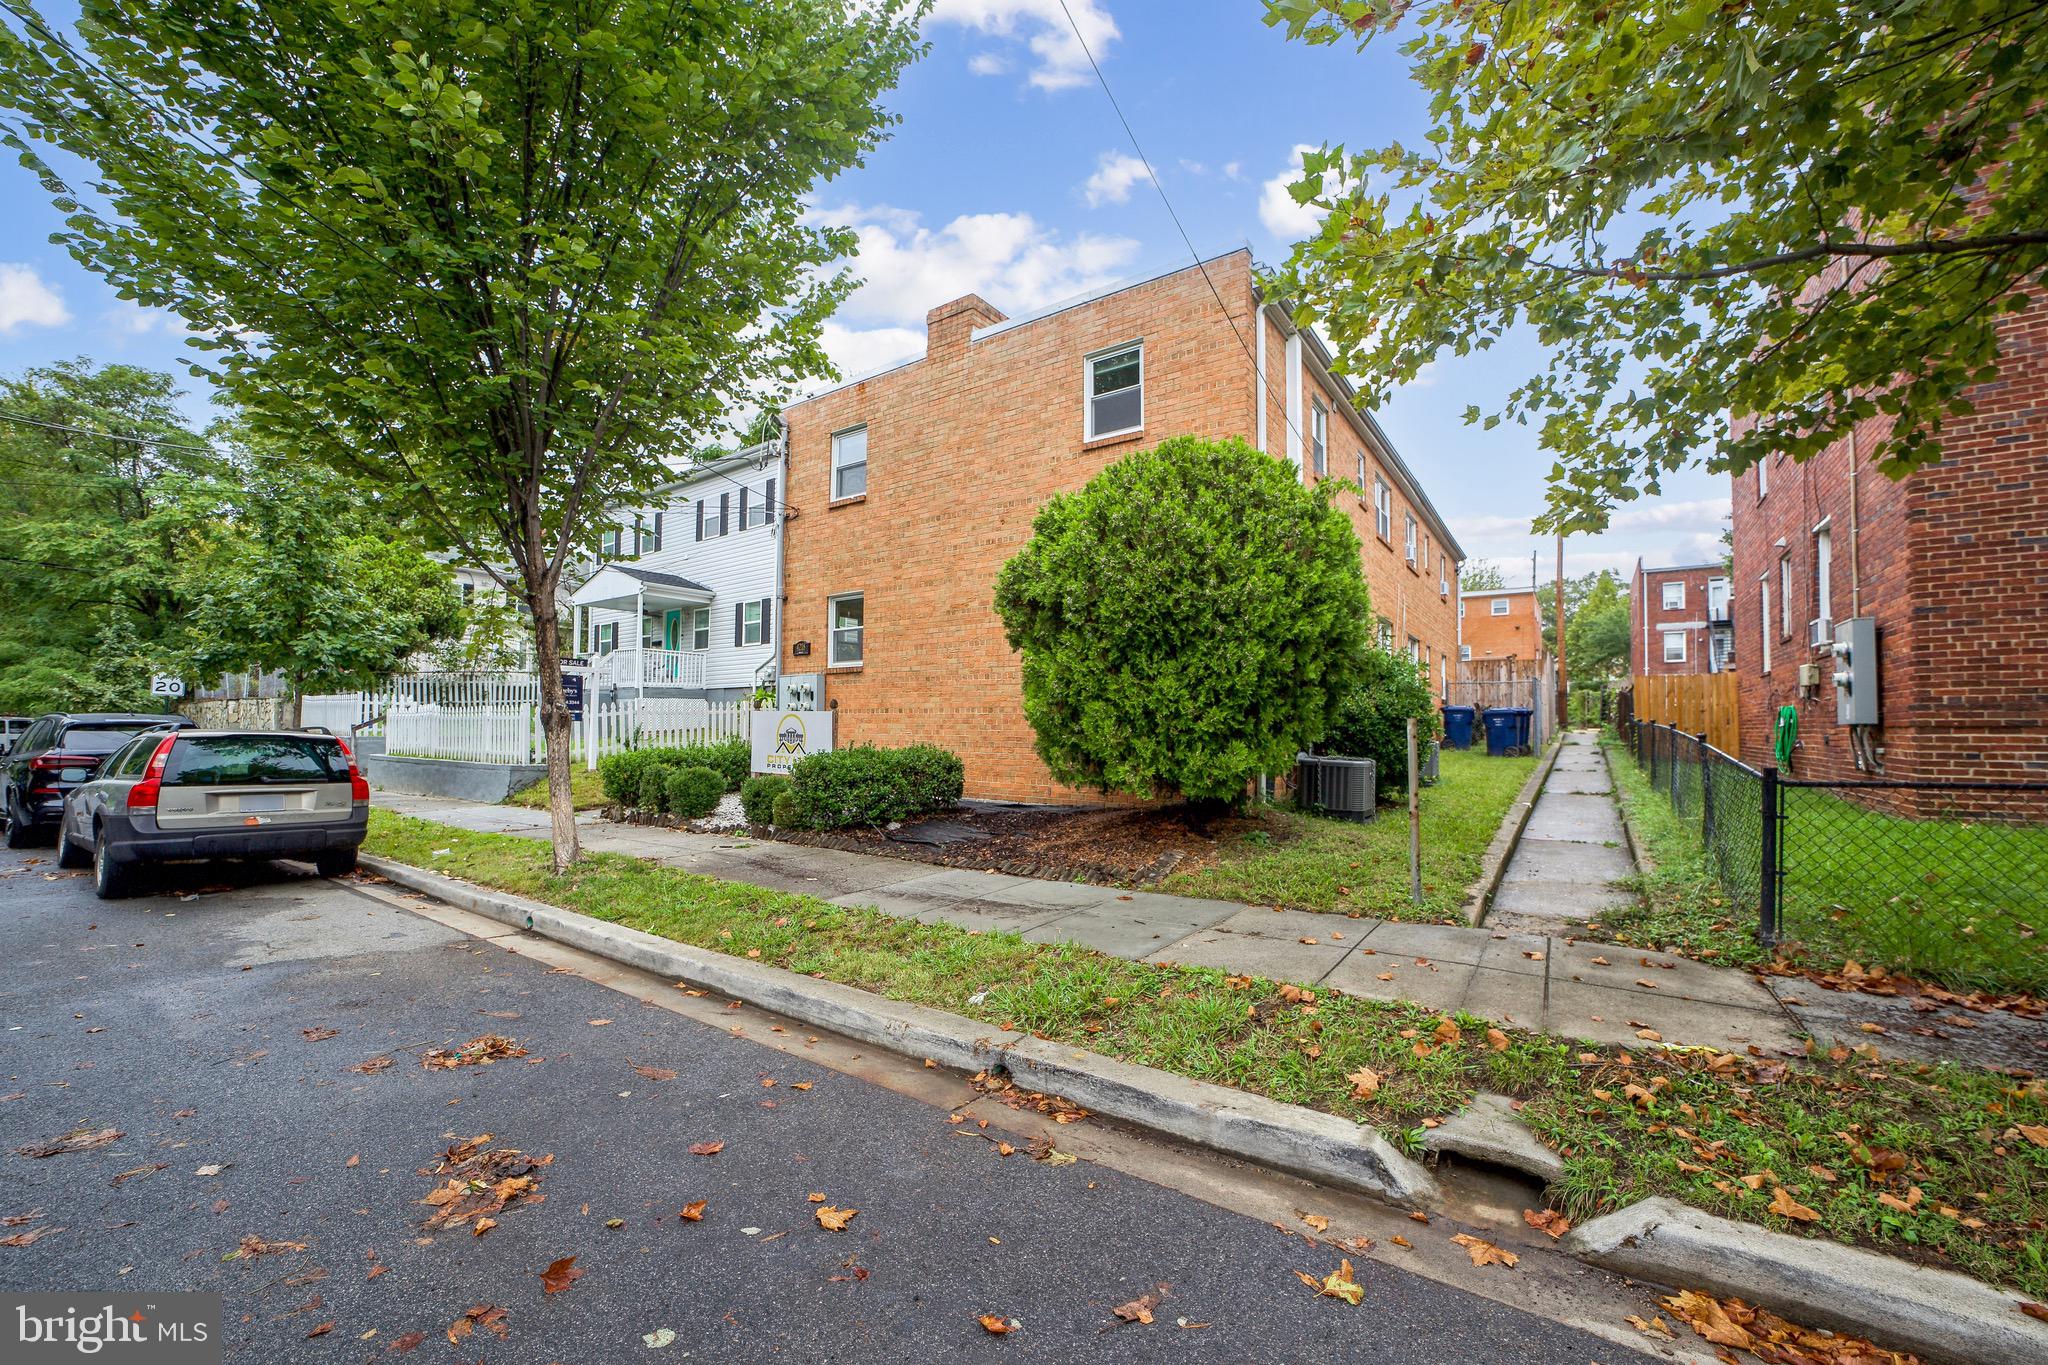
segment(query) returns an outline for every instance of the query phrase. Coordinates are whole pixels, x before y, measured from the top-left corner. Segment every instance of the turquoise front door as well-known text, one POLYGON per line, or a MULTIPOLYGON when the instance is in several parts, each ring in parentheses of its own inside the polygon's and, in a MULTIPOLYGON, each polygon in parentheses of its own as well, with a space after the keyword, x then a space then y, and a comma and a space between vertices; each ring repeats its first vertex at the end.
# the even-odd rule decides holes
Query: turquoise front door
POLYGON ((664 612, 664 628, 663 632, 664 648, 674 650, 679 649, 678 638, 681 615, 681 610, 673 609, 664 612))

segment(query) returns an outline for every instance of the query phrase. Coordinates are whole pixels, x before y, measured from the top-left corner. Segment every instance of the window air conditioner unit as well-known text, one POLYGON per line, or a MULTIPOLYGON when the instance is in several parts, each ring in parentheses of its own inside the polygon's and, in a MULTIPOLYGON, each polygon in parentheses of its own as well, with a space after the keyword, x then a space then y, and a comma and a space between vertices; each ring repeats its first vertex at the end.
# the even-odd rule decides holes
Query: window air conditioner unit
POLYGON ((1809 645, 1816 648, 1829 644, 1832 639, 1832 623, 1828 617, 1818 617, 1809 622, 1809 645))

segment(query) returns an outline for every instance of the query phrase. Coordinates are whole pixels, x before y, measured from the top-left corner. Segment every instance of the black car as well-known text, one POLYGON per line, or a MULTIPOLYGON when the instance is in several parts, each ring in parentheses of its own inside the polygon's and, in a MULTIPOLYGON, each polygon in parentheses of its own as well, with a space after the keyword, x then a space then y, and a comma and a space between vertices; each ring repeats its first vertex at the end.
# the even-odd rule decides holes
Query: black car
POLYGON ((93 866, 96 893, 104 899, 127 895, 141 884, 149 864, 192 860, 293 858, 313 861, 324 877, 351 872, 367 830, 370 790, 345 743, 332 736, 303 732, 212 731, 186 728, 145 731, 107 759, 95 776, 69 793, 58 833, 59 867, 93 866))
POLYGON ((38 717, 0 760, 0 813, 6 820, 6 846, 17 849, 48 841, 54 835, 68 791, 94 776, 103 759, 146 730, 191 728, 194 722, 182 716, 129 713, 55 713, 38 717))

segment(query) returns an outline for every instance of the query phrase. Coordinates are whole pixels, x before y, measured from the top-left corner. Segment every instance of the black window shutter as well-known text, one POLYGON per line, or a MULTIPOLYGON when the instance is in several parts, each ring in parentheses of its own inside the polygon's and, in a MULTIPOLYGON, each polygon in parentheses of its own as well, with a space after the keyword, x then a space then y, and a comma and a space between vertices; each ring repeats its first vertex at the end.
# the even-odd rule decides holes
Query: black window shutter
POLYGON ((701 498, 696 505, 696 524, 695 537, 697 541, 702 541, 704 537, 704 525, 705 503, 701 498))
POLYGON ((734 603, 734 643, 736 647, 741 645, 743 641, 744 617, 744 603, 734 603))
POLYGON ((761 642, 765 644, 771 642, 771 598, 765 598, 760 601, 761 621, 761 642))
POLYGON ((768 520, 772 522, 775 517, 775 510, 776 480, 771 478, 766 481, 764 492, 764 511, 768 520))
POLYGON ((664 512, 657 511, 653 514, 652 523, 652 550, 659 551, 662 547, 664 512))
POLYGON ((738 499, 738 528, 742 530, 746 529, 748 525, 749 497, 749 490, 744 486, 739 490, 738 499))
POLYGON ((720 494, 719 534, 722 536, 728 534, 731 528, 730 518, 730 507, 731 495, 727 493, 720 494))

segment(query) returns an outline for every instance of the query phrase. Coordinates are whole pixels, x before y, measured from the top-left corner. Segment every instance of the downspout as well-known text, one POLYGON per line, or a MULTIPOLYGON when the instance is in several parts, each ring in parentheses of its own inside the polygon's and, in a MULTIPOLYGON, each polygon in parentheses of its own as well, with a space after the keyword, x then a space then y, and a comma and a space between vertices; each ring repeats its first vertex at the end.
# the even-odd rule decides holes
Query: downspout
POLYGON ((1849 511, 1851 586, 1851 617, 1861 616, 1860 589, 1860 509, 1858 483, 1858 467, 1859 459, 1855 426, 1852 421, 1848 434, 1848 452, 1849 458, 1848 479, 1850 503, 1849 511))
POLYGON ((1264 306, 1261 302, 1254 312, 1256 327, 1256 365, 1255 420, 1256 446, 1263 453, 1271 454, 1268 442, 1268 400, 1269 388, 1267 354, 1267 324, 1264 306))

